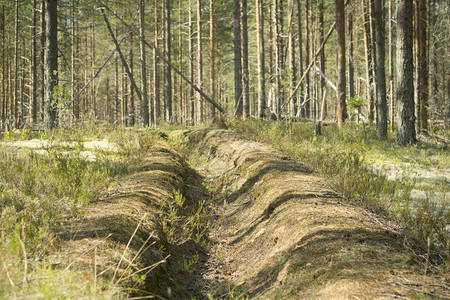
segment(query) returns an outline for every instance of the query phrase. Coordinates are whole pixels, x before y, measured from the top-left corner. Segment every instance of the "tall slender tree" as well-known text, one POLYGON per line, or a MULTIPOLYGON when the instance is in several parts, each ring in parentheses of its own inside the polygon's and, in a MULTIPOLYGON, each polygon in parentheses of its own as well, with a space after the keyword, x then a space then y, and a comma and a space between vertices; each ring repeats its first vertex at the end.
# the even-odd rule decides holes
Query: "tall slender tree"
MULTIPOLYGON (((191 82, 194 82, 194 57, 193 34, 193 27, 192 4, 192 0, 189 0, 189 11, 188 9, 189 17, 189 31, 188 35, 189 35, 188 39, 189 55, 189 78, 191 82)), ((192 127, 195 123, 195 107, 194 90, 192 86, 191 85, 189 90, 190 116, 190 124, 192 127)))
POLYGON ((154 124, 155 126, 161 116, 160 99, 160 86, 159 67, 158 69, 159 63, 159 58, 157 53, 159 46, 159 42, 158 37, 159 33, 158 22, 158 0, 154 0, 154 32, 155 38, 154 38, 153 61, 153 94, 154 110, 153 114, 154 124))
POLYGON ((234 14, 234 20, 233 24, 234 30, 234 80, 235 102, 235 117, 241 117, 243 108, 242 107, 242 76, 241 53, 241 24, 240 19, 241 21, 240 10, 240 0, 234 0, 234 6, 233 10, 234 14))
POLYGON ((402 145, 413 144, 416 140, 415 132, 414 115, 413 75, 413 55, 412 51, 413 43, 412 30, 412 0, 397 0, 397 23, 396 30, 397 36, 396 40, 397 56, 396 60, 397 78, 397 142, 402 145))
POLYGON ((31 80, 30 111, 31 112, 30 117, 30 124, 33 125, 36 123, 37 119, 37 40, 36 36, 37 16, 37 0, 33 0, 32 8, 33 6, 32 16, 31 37, 32 41, 31 50, 31 80))
POLYGON ((381 0, 375 0, 374 11, 375 15, 376 57, 376 69, 377 105, 377 126, 378 138, 382 140, 387 139, 387 114, 386 91, 385 62, 385 30, 383 16, 382 4, 381 0))
MULTIPOLYGON (((149 105, 148 96, 147 77, 146 60, 145 37, 145 20, 144 22, 145 11, 144 0, 140 0, 139 4, 140 22, 140 55, 141 77, 141 83, 142 97, 140 105, 140 110, 142 122, 144 126, 150 126, 149 113, 149 105)), ((152 125, 153 123, 153 117, 152 119, 152 125)))
POLYGON ((427 30, 428 24, 428 20, 426 0, 418 0, 418 4, 419 16, 417 24, 419 27, 419 60, 418 64, 419 70, 419 88, 420 96, 419 94, 420 102, 420 129, 427 129, 428 125, 428 109, 429 87, 429 68, 428 45, 427 30))
MULTIPOLYGON (((214 33, 215 35, 214 28, 214 1, 210 0, 210 4, 209 8, 210 14, 210 95, 214 100, 215 98, 215 46, 214 33)), ((212 123, 214 123, 215 119, 215 109, 214 105, 210 105, 210 118, 212 123)))
MULTIPOLYGON (((202 45, 202 12, 201 14, 202 7, 201 0, 197 0, 197 86, 202 90, 203 80, 203 66, 202 45)), ((202 96, 197 92, 197 105, 196 124, 199 125, 202 121, 203 115, 202 96)))
POLYGON ((338 125, 338 127, 343 127, 346 117, 346 87, 345 64, 346 61, 345 56, 345 17, 344 0, 335 0, 336 18, 337 47, 337 107, 336 114, 338 125))
MULTIPOLYGON (((297 73, 296 69, 295 48, 294 32, 293 28, 294 12, 294 0, 288 0, 288 33, 288 59, 289 85, 289 94, 292 94, 295 88, 296 84, 296 79, 297 73)), ((293 118, 297 115, 296 108, 296 96, 290 98, 289 109, 289 115, 293 118)))
MULTIPOLYGON (((167 64, 170 65, 171 63, 171 23, 170 16, 171 18, 170 0, 165 0, 165 47, 167 64)), ((171 68, 168 66, 166 66, 165 90, 166 106, 166 121, 170 123, 173 121, 172 118, 172 77, 171 68)))
POLYGON ((265 60, 264 41, 263 4, 263 0, 256 0, 256 12, 257 34, 257 41, 258 63, 258 117, 262 119, 265 117, 266 104, 265 89, 265 60))
POLYGON ((242 94, 243 110, 243 119, 246 119, 249 115, 250 98, 249 89, 249 73, 248 40, 248 27, 247 4, 247 0, 241 0, 242 14, 241 12, 242 20, 242 80, 243 90, 242 94))
POLYGON ((58 123, 57 116, 58 94, 57 88, 58 84, 58 61, 57 28, 58 24, 57 7, 57 0, 46 0, 46 19, 48 23, 46 27, 46 38, 45 61, 45 81, 46 117, 46 123, 48 130, 56 127, 58 123))

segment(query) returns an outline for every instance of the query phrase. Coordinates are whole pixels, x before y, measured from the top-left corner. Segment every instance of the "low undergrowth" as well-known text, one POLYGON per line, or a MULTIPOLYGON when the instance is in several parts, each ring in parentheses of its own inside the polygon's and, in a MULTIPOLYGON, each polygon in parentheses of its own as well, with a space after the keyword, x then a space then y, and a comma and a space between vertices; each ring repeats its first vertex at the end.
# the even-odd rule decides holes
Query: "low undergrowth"
POLYGON ((442 168, 448 168, 448 154, 445 149, 423 144, 404 148, 396 146, 392 139, 385 142, 377 140, 376 131, 372 128, 347 123, 346 128, 339 130, 331 125, 322 129, 323 134, 315 137, 313 124, 295 123, 289 122, 269 122, 251 120, 243 121, 233 120, 229 122, 229 127, 247 138, 270 144, 274 147, 298 159, 312 168, 330 181, 334 188, 344 199, 357 204, 383 217, 402 234, 405 240, 405 245, 412 251, 416 252, 416 257, 425 263, 425 273, 431 266, 443 273, 447 273, 449 269, 450 241, 449 225, 450 215, 449 203, 445 195, 446 183, 442 184, 441 194, 430 193, 425 201, 417 202, 412 202, 410 195, 411 191, 415 186, 415 182, 406 178, 402 178, 398 180, 389 180, 385 175, 373 172, 366 160, 366 156, 380 153, 385 156, 408 161, 412 156, 419 165, 426 165, 429 161, 429 155, 433 153, 437 157, 435 165, 442 168))
POLYGON ((5 140, 25 140, 33 138, 53 138, 52 146, 40 149, 24 149, 10 148, 0 145, 0 251, 0 298, 12 298, 35 297, 43 298, 84 297, 109 297, 121 290, 106 280, 89 280, 83 272, 69 269, 56 269, 48 262, 47 257, 58 251, 59 243, 55 230, 65 218, 82 218, 90 202, 104 195, 107 191, 109 186, 123 176, 133 171, 139 159, 154 145, 156 140, 160 138, 159 133, 150 130, 134 131, 126 131, 124 128, 112 131, 105 128, 91 126, 70 130, 66 128, 50 132, 16 133, 1 137, 5 140), (93 150, 96 160, 88 159, 82 155, 83 148, 82 144, 71 147, 58 148, 57 144, 75 140, 82 141, 99 138, 115 141, 118 149, 116 153, 100 150, 93 150))

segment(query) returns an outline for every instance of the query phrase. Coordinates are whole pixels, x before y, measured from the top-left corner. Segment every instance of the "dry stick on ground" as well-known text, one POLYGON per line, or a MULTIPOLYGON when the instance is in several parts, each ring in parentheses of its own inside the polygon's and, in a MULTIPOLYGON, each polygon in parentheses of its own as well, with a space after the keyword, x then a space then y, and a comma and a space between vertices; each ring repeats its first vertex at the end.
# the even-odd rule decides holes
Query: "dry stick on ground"
MULTIPOLYGON (((224 110, 219 104, 206 94, 198 87, 192 82, 179 70, 168 61, 165 56, 160 53, 155 47, 153 44, 151 44, 145 40, 144 39, 144 43, 149 47, 154 50, 155 50, 156 55, 159 57, 171 68, 186 82, 194 89, 204 98, 218 109, 221 113, 222 113, 226 112, 224 110)), ((124 21, 116 14, 106 5, 100 1, 99 2, 100 4, 109 11, 127 27, 131 30, 134 31, 136 30, 130 26, 129 24, 124 21)))

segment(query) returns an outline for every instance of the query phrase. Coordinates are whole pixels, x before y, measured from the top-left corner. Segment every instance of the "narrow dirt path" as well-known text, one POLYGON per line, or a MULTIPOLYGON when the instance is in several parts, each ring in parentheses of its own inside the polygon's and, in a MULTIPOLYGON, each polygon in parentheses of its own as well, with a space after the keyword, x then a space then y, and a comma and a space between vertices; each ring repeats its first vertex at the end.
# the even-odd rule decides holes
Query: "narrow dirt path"
POLYGON ((248 296, 252 299, 372 299, 450 297, 446 280, 438 274, 424 276, 423 265, 404 249, 400 236, 375 216, 360 208, 343 202, 330 188, 326 180, 313 174, 306 166, 267 146, 242 139, 234 133, 222 130, 196 130, 178 133, 178 139, 184 135, 192 150, 192 159, 197 161, 196 166, 218 193, 217 208, 219 216, 216 226, 210 235, 217 242, 209 263, 209 269, 204 277, 212 283, 211 288, 213 295, 233 297, 248 296))

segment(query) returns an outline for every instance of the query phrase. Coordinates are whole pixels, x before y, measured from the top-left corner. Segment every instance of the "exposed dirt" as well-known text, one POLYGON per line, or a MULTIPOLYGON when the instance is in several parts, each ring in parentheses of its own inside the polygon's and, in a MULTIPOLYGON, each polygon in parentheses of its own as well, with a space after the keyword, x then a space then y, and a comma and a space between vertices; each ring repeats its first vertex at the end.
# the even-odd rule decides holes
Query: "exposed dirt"
POLYGON ((248 296, 252 299, 379 299, 404 298, 411 299, 433 297, 450 297, 448 286, 449 279, 437 273, 424 275, 424 265, 403 247, 401 237, 382 220, 361 208, 345 203, 335 194, 326 180, 313 174, 306 166, 267 146, 239 138, 236 134, 222 130, 196 130, 173 134, 173 138, 179 140, 184 136, 193 150, 192 157, 197 163, 196 167, 218 191, 217 210, 220 217, 211 235, 217 243, 209 263, 209 271, 203 276, 213 283, 210 288, 216 296, 248 296))
MULTIPOLYGON (((201 185, 201 179, 195 171, 187 166, 182 158, 167 145, 160 145, 146 154, 144 159, 135 166, 134 171, 110 191, 105 197, 90 204, 84 217, 67 219, 59 230, 58 234, 62 241, 60 251, 51 259, 54 266, 79 270, 85 274, 86 280, 109 280, 119 286, 129 288, 128 294, 144 296, 152 294, 174 299, 199 297, 201 288, 197 288, 199 276, 183 273, 183 261, 199 254, 205 256, 199 246, 189 238, 177 244, 167 236, 167 231, 162 225, 165 214, 161 201, 167 201, 175 197, 174 192, 179 190, 186 199, 182 206, 195 208, 204 196, 204 191, 201 185), (97 276, 105 272, 106 276, 97 276)), ((180 213, 179 219, 183 218, 184 209, 179 209, 180 213)))

